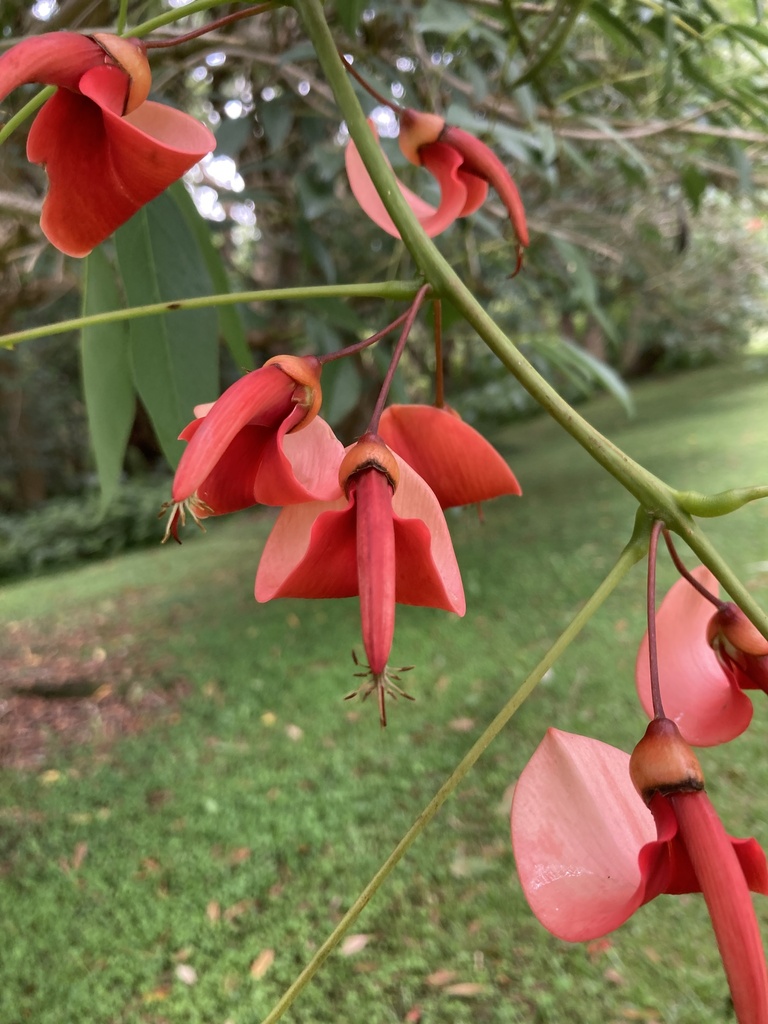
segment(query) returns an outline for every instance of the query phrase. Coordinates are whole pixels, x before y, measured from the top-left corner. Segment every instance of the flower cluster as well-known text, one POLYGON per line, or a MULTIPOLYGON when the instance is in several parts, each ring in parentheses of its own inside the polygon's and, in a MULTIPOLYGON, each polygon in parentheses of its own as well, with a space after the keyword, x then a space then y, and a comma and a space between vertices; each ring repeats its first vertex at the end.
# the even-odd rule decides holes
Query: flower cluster
POLYGON ((231 386, 216 403, 195 409, 197 418, 179 435, 188 442, 175 475, 166 536, 176 537, 188 513, 195 521, 258 504, 283 506, 263 551, 256 576, 255 597, 260 603, 279 597, 332 598, 359 596, 363 639, 368 665, 360 695, 377 694, 382 724, 386 723, 385 696, 404 695, 388 665, 394 632, 396 603, 429 606, 464 615, 464 588, 442 509, 482 501, 501 495, 521 493, 515 475, 492 446, 450 409, 423 405, 393 405, 385 410, 378 425, 345 450, 318 412, 321 406, 320 359, 287 355, 272 359, 231 386))
POLYGON ((768 688, 768 643, 735 604, 720 601, 714 576, 703 566, 687 573, 667 540, 682 576, 669 591, 639 648, 636 673, 638 694, 652 722, 631 755, 596 740, 550 729, 525 768, 515 788, 511 817, 512 841, 523 891, 536 917, 556 936, 571 942, 595 939, 619 927, 640 907, 661 894, 702 893, 708 908, 739 1024, 768 1024, 768 972, 750 891, 768 895, 768 868, 763 850, 754 839, 735 839, 727 834, 704 789, 703 773, 689 743, 712 745, 738 736, 749 724, 753 708, 742 688, 768 688))

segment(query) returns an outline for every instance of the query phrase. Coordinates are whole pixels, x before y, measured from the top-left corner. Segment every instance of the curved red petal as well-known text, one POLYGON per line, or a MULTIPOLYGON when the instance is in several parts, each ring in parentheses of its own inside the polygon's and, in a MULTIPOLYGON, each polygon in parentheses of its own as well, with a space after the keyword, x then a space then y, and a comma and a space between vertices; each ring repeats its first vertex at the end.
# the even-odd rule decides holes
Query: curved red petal
POLYGON ((520 245, 526 248, 529 244, 529 236, 523 204, 517 187, 505 166, 492 150, 473 135, 459 128, 449 126, 444 129, 441 137, 444 142, 459 152, 463 158, 465 170, 487 181, 495 190, 505 206, 520 245))
POLYGON ((458 173, 459 180, 461 181, 466 191, 466 198, 464 206, 460 214, 461 217, 468 216, 477 211, 483 204, 487 198, 489 188, 488 183, 477 176, 465 170, 463 166, 458 173))
MULTIPOLYGON (((441 147, 441 151, 431 159, 428 169, 437 177, 441 187, 441 199, 439 207, 435 208, 423 200, 397 180, 398 187, 425 231, 432 238, 448 228, 460 215, 467 202, 467 190, 458 172, 462 162, 459 155, 450 151, 448 147, 441 147)), ((380 227, 394 237, 401 237, 376 190, 364 165, 354 142, 350 140, 345 151, 345 162, 351 189, 363 211, 380 227)))
POLYGON ((332 501, 342 494, 338 474, 344 449, 328 424, 318 416, 301 430, 290 433, 296 419, 300 420, 307 414, 304 408, 296 406, 294 411, 283 422, 267 444, 254 481, 254 494, 257 501, 263 504, 280 506, 309 501, 332 501))
POLYGON ((648 862, 640 866, 639 855, 645 846, 656 841, 657 832, 653 817, 633 787, 629 773, 629 755, 599 741, 550 729, 523 771, 515 789, 511 817, 512 843, 523 890, 536 917, 552 934, 569 941, 581 941, 601 936, 620 926, 643 903, 648 862))
MULTIPOLYGON (((214 471, 221 460, 229 461, 228 450, 242 430, 247 426, 268 428, 268 433, 274 434, 281 421, 294 411, 292 397, 296 384, 279 367, 272 365, 248 373, 224 392, 196 428, 182 456, 174 477, 173 501, 182 501, 194 494, 214 471)), ((247 441, 239 442, 231 456, 237 465, 247 457, 247 441)), ((263 452, 253 453, 252 463, 256 463, 263 452)), ((185 437, 192 428, 191 423, 180 436, 185 437)))
POLYGON ((695 869, 708 909, 731 991, 736 1017, 741 1024, 768 1024, 768 975, 759 927, 742 868, 732 843, 706 793, 677 793, 669 797, 679 823, 680 831, 695 869))
MULTIPOLYGON (((104 50, 91 37, 71 32, 54 32, 27 38, 8 49, 0 58, 0 100, 4 99, 12 90, 25 83, 36 83, 59 86, 74 91, 78 91, 78 84, 83 74, 91 68, 105 64, 108 59, 104 50)), ((123 79, 128 82, 128 76, 121 72, 123 79)))
POLYGON ((463 616, 467 610, 461 577, 445 518, 436 497, 423 479, 401 458, 395 453, 400 474, 399 481, 392 500, 396 546, 396 599, 398 603, 441 608, 463 616))
POLYGON ((478 503, 506 494, 518 495, 522 493, 519 483, 504 459, 479 433, 450 409, 424 405, 392 405, 385 409, 380 420, 379 434, 388 446, 405 460, 426 482, 435 494, 442 508, 478 503))
POLYGON ((356 519, 354 507, 345 496, 334 502, 311 502, 287 507, 282 510, 268 538, 259 563, 255 584, 255 598, 260 602, 282 597, 315 598, 337 598, 355 596, 358 592, 356 549, 356 519))
POLYGON ((103 108, 86 96, 60 89, 41 109, 30 130, 26 152, 31 162, 45 164, 50 184, 41 219, 42 229, 51 242, 68 255, 83 256, 179 177, 216 144, 210 132, 192 117, 159 104, 147 102, 123 118, 107 106, 116 104, 126 76, 117 69, 103 66, 87 73, 94 94, 106 104, 103 108))
MULTIPOLYGON (((700 746, 709 746, 729 741, 742 733, 749 724, 753 711, 751 702, 724 670, 707 642, 707 625, 713 614, 713 605, 697 592, 686 580, 681 578, 672 587, 662 602, 656 617, 658 653, 661 693, 666 715, 676 723, 684 739, 689 743, 700 746)), ((639 697, 648 716, 653 718, 647 632, 640 645, 636 665, 636 681, 639 697)), ((714 576, 703 565, 693 569, 693 575, 710 592, 717 596, 719 586, 714 576)))

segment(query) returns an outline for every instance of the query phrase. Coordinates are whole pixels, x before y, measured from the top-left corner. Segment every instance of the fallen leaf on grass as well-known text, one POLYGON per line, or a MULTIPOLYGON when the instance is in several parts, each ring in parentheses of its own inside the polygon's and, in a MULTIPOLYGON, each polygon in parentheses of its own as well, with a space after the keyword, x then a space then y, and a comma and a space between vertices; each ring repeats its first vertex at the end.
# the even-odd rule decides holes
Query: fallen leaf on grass
POLYGON ((456 976, 456 972, 451 970, 444 969, 442 970, 438 970, 427 976, 426 980, 428 984, 434 987, 441 987, 450 983, 456 976))
POLYGON ((197 983, 198 977, 196 970, 189 964, 181 963, 175 967, 175 977, 185 985, 191 986, 197 983))
POLYGON ((250 858, 252 852, 250 847, 240 847, 230 852, 227 857, 227 863, 232 866, 235 866, 242 863, 250 858))
POLYGON ((405 1024, 419 1024, 422 1018, 422 1011, 420 1006, 415 1005, 407 1012, 404 1018, 405 1024))
POLYGON ((303 738, 304 734, 303 730, 298 726, 294 724, 288 724, 285 729, 285 733, 289 739, 295 742, 299 741, 303 738))
POLYGON ((481 983, 476 983, 466 982, 447 986, 443 991, 447 994, 459 997, 469 998, 485 994, 489 991, 488 986, 481 983))
POLYGON ((351 956, 356 954, 366 947, 372 935, 364 933, 360 933, 347 936, 341 944, 340 952, 345 956, 351 956))
POLYGON ((254 905, 252 900, 248 899, 244 899, 239 901, 226 909, 223 913, 224 920, 229 922, 249 911, 254 905))
POLYGON ((257 980, 263 978, 272 965, 275 959, 275 954, 273 949, 265 949, 258 955, 252 963, 250 969, 250 973, 251 977, 257 980))
POLYGON ((470 732, 475 726, 475 720, 467 717, 453 719, 449 724, 449 726, 453 731, 462 732, 470 732))
POLYGON ((221 917, 221 908, 218 901, 211 901, 207 904, 206 911, 206 916, 210 922, 217 923, 221 917))

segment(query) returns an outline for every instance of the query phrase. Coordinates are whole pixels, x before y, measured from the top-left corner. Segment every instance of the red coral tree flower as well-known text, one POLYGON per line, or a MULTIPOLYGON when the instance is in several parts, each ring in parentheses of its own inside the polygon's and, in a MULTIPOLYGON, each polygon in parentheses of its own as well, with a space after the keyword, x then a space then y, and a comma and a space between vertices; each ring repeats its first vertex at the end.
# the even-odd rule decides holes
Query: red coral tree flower
MULTIPOLYGON (((753 712, 752 702, 742 690, 753 688, 768 690, 768 644, 736 606, 717 600, 719 588, 716 578, 705 566, 697 566, 690 574, 711 596, 720 609, 715 611, 712 603, 684 578, 678 579, 665 596, 656 616, 660 681, 667 716, 676 722, 684 739, 697 746, 710 746, 729 741, 742 733, 750 723, 753 712)), ((653 712, 649 667, 648 636, 647 631, 639 648, 636 665, 636 684, 641 703, 650 716, 653 712)))
POLYGON ((307 503, 283 509, 265 545, 256 576, 255 597, 261 603, 278 597, 337 598, 360 595, 363 639, 372 681, 360 689, 363 696, 377 690, 382 724, 386 724, 384 696, 403 694, 393 683, 387 667, 393 637, 396 603, 436 607, 463 615, 466 607, 461 579, 445 520, 434 494, 420 477, 375 435, 368 434, 348 450, 338 473, 345 494, 335 501, 307 503))
MULTIPOLYGON (((524 209, 516 184, 501 161, 490 148, 468 132, 448 125, 438 115, 398 108, 400 123, 399 145, 402 152, 412 164, 425 167, 438 181, 441 191, 440 205, 435 209, 398 181, 398 187, 427 234, 432 237, 447 229, 457 219, 474 213, 486 199, 489 185, 493 186, 508 212, 518 243, 518 262, 523 248, 529 246, 529 236, 524 209)), ((350 141, 345 150, 345 163, 352 191, 363 210, 381 228, 395 237, 400 237, 399 232, 381 200, 354 143, 350 141)))
POLYGON ((103 33, 87 36, 68 31, 27 38, 0 56, 0 101, 21 84, 34 82, 58 86, 58 91, 43 105, 29 132, 26 154, 31 162, 46 166, 50 187, 43 206, 41 228, 53 245, 70 256, 84 256, 215 147, 215 138, 207 128, 185 113, 146 99, 152 80, 143 42, 103 33))
POLYGON ((571 942, 598 938, 619 927, 641 906, 661 894, 704 893, 740 1024, 768 1024, 768 975, 750 890, 768 895, 768 872, 764 853, 755 840, 728 837, 703 788, 698 762, 669 719, 656 719, 631 757, 622 751, 595 740, 550 729, 522 773, 515 790, 511 818, 512 841, 523 891, 536 917, 553 935, 571 942))
POLYGON ((503 495, 520 495, 522 490, 514 474, 504 459, 482 435, 467 423, 452 408, 414 404, 388 406, 383 412, 379 425, 379 434, 386 444, 406 461, 432 489, 442 508, 480 503, 503 495))
POLYGON ((174 477, 171 505, 173 509, 166 533, 178 540, 178 527, 188 511, 195 520, 236 511, 256 504, 285 505, 319 499, 332 500, 341 494, 337 471, 344 450, 327 423, 317 416, 321 403, 320 364, 316 358, 286 355, 272 358, 260 369, 247 374, 232 385, 215 403, 197 408, 198 417, 184 429, 179 437, 188 442, 174 477))

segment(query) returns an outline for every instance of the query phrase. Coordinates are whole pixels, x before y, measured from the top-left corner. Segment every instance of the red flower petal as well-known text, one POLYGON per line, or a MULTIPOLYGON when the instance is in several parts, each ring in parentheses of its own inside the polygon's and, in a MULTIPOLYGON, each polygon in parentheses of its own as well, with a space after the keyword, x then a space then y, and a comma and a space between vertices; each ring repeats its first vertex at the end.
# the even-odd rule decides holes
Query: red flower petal
POLYGON ((50 184, 41 219, 42 229, 51 242, 68 255, 84 256, 137 211, 177 179, 216 144, 209 130, 190 116, 157 103, 146 102, 124 118, 115 113, 126 76, 114 67, 97 67, 81 78, 82 96, 60 89, 41 109, 30 130, 26 149, 29 160, 46 166, 50 184))
MULTIPOLYGON (((710 746, 729 741, 742 733, 749 724, 753 711, 751 702, 724 670, 707 641, 707 626, 714 613, 713 605, 703 597, 684 579, 680 579, 672 587, 661 603, 656 620, 661 693, 666 715, 676 723, 684 739, 695 746, 710 746)), ((650 675, 647 632, 640 645, 636 665, 636 680, 639 698, 649 717, 654 717, 650 691, 650 675)), ((715 596, 718 592, 717 580, 704 566, 693 569, 693 575, 715 596)))
POLYGON ((513 848, 524 893, 535 915, 552 934, 571 942, 600 937, 620 926, 644 901, 644 882, 638 856, 644 846, 655 841, 658 833, 652 816, 633 787, 629 774, 629 754, 598 741, 550 729, 519 778, 514 794, 511 819, 513 848))
MULTIPOLYGON (((179 437, 189 440, 175 474, 173 486, 173 502, 184 501, 195 493, 213 472, 238 434, 247 426, 267 427, 274 433, 282 420, 289 416, 295 407, 292 398, 297 383, 275 364, 248 373, 233 384, 212 406, 199 427, 190 424, 179 437)), ((232 471, 236 472, 243 459, 247 459, 247 451, 241 443, 232 454, 232 471)))
MULTIPOLYGON (((731 992, 736 1017, 740 1024, 768 1024, 768 976, 760 932, 742 867, 718 815, 705 792, 675 794, 669 797, 707 905, 731 992)), ((766 893, 768 884, 768 872, 762 855, 762 883, 758 891, 766 893)))
POLYGON ((478 176, 492 185, 505 206, 520 245, 526 248, 529 244, 529 236, 523 204, 516 185, 503 163, 491 149, 474 136, 464 130, 447 125, 441 136, 442 140, 461 154, 465 170, 478 176))
MULTIPOLYGON (((37 83, 59 86, 77 92, 79 80, 88 69, 105 64, 108 58, 104 50, 90 37, 74 32, 53 32, 24 39, 0 56, 0 100, 4 99, 12 90, 25 83, 37 83)), ((129 84, 128 76, 121 73, 124 83, 123 90, 124 96, 129 84)))
MULTIPOLYGON (((429 168, 439 181, 441 189, 441 200, 438 208, 431 206, 397 180, 398 187, 427 234, 432 238, 445 230, 461 215, 468 204, 468 191, 461 172, 462 158, 448 147, 434 144, 436 148, 429 168)), ((380 198, 354 143, 350 141, 345 150, 345 162, 351 189, 363 211, 380 227, 392 236, 399 238, 399 233, 380 198)), ((473 187, 473 199, 478 195, 473 187)))
POLYGON ((478 503, 506 494, 521 495, 520 485, 502 456, 475 430, 450 409, 424 405, 391 405, 383 411, 378 432, 389 447, 404 459, 433 490, 442 508, 478 503))
MULTIPOLYGON (((280 597, 320 598, 353 596, 359 593, 357 561, 356 516, 353 497, 330 502, 314 502, 283 508, 266 543, 257 572, 255 590, 256 599, 261 602, 280 597)), ((397 459, 401 475, 392 503, 395 538, 395 598, 398 603, 437 607, 464 615, 465 600, 459 571, 442 511, 428 486, 402 460, 397 459)))
POLYGON ((387 476, 376 468, 368 468, 354 474, 350 479, 348 487, 356 509, 356 557, 363 641, 370 671, 376 676, 382 675, 386 669, 394 636, 396 592, 396 535, 392 503, 392 487, 387 476))

